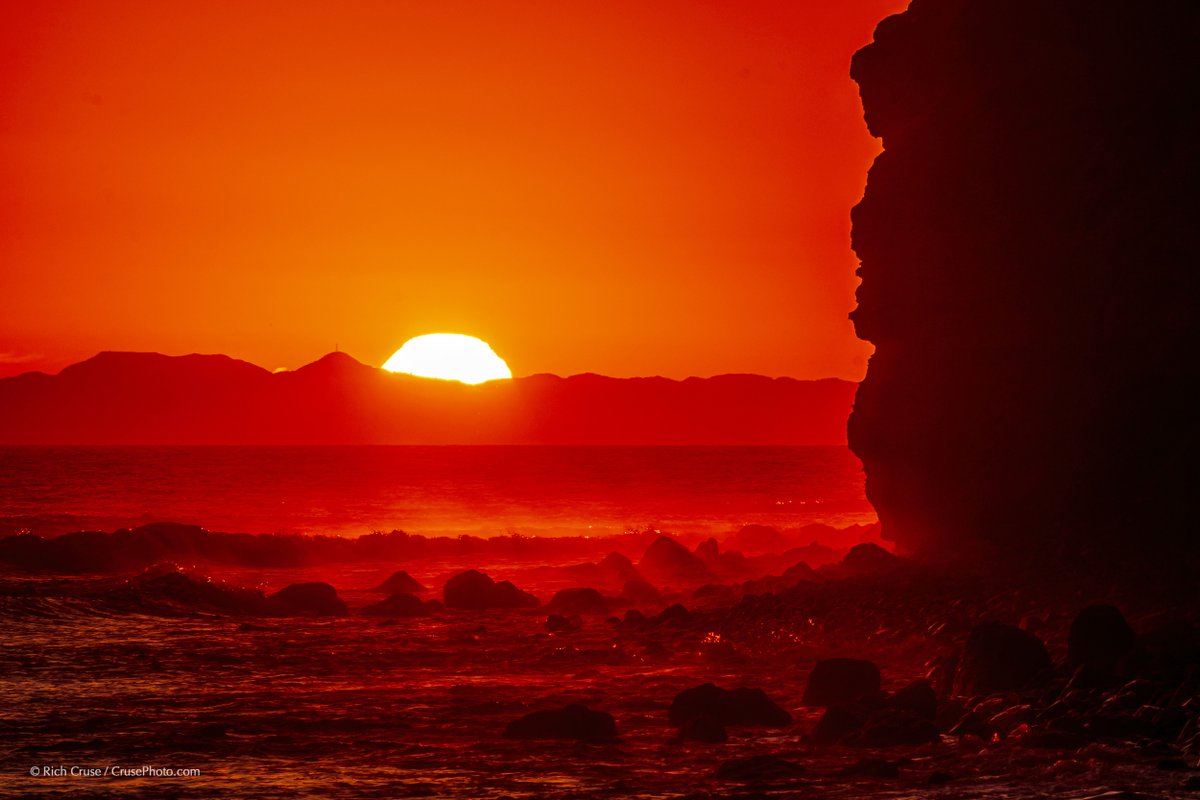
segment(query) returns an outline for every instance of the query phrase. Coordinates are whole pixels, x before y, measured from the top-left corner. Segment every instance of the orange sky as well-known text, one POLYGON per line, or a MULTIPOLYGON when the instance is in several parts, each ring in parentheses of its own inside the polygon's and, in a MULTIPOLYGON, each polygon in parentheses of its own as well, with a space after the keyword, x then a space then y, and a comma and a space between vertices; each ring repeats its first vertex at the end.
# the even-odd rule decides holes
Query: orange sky
POLYGON ((270 368, 298 366, 338 347, 378 365, 409 337, 438 330, 469 333, 487 339, 518 375, 537 372, 685 376, 735 372, 860 379, 870 347, 856 340, 846 316, 853 305, 855 259, 848 246, 849 210, 860 195, 877 144, 866 132, 847 64, 881 17, 905 7, 901 0, 626 2, 49 2, 0 6, 0 374, 57 368, 105 349, 227 353, 270 368))

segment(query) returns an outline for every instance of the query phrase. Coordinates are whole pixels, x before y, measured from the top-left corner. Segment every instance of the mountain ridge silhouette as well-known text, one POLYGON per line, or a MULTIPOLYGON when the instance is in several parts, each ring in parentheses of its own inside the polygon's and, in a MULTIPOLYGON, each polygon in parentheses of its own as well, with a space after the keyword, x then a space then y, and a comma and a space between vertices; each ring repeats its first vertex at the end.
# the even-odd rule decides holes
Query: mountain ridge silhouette
POLYGON ((164 355, 160 353, 105 351, 53 374, 33 372, 0 379, 0 444, 505 444, 608 445, 675 444, 842 445, 856 383, 833 378, 810 381, 742 374, 676 380, 662 377, 616 378, 590 373, 562 377, 545 373, 473 385, 392 373, 363 363, 342 352, 331 353, 294 370, 273 373, 255 364, 220 354, 164 355))

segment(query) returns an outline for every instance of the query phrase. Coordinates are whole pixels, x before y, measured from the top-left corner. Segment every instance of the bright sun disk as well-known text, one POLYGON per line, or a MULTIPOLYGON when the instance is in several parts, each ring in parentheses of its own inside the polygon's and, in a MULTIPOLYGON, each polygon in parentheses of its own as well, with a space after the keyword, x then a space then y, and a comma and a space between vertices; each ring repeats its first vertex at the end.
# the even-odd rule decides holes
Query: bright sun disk
POLYGON ((473 336, 447 333, 436 333, 418 336, 409 340, 381 366, 385 370, 422 377, 455 380, 469 384, 477 384, 496 379, 509 379, 513 376, 506 362, 497 355, 487 343, 473 336))

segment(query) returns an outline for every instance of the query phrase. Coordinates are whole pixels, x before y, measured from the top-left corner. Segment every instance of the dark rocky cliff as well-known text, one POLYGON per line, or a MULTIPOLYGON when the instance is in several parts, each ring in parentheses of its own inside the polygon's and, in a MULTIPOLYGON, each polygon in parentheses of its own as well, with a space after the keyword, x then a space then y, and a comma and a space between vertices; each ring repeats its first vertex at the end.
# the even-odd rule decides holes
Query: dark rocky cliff
POLYGON ((1200 5, 1194 2, 915 1, 907 12, 885 19, 852 63, 869 129, 885 146, 870 172, 865 196, 853 212, 853 246, 861 261, 856 330, 876 346, 848 428, 851 447, 864 460, 868 491, 888 536, 909 549, 962 554, 1110 554, 1121 544, 1195 551, 1195 479, 1197 222, 1191 197, 1197 190, 1200 5))

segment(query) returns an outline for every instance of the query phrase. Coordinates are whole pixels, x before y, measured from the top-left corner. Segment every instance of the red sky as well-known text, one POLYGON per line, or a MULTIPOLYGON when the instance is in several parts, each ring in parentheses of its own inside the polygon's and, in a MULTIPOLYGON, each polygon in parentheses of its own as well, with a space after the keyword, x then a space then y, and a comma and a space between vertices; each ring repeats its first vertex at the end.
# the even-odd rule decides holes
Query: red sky
POLYGON ((855 259, 848 246, 849 215, 878 146, 867 134, 847 64, 880 19, 905 7, 901 0, 661 2, 55 2, 43 0, 0 6, 0 374, 57 368, 105 349, 225 353, 271 368, 300 366, 337 347, 378 365, 409 337, 438 330, 473 334, 490 342, 516 373, 704 376, 729 372, 860 379, 870 347, 856 340, 846 316, 853 305, 855 259))

